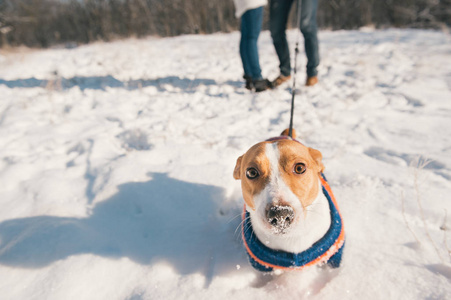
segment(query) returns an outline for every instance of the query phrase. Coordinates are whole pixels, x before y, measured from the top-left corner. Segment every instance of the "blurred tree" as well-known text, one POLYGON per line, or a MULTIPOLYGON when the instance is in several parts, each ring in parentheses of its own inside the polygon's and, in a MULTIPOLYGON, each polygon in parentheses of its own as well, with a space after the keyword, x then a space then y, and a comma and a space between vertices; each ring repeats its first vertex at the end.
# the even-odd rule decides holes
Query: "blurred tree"
MULTIPOLYGON (((109 40, 117 38, 133 36, 141 37, 149 35, 170 36, 185 34, 206 34, 220 31, 229 32, 238 28, 238 21, 234 16, 233 0, 67 0, 0 0, 0 46, 11 45, 24 45, 36 47, 44 47, 65 42, 86 43, 97 40, 109 40)), ((377 27, 387 27, 391 26, 402 27, 439 28, 451 26, 451 0, 319 0, 318 23, 320 28, 343 29, 351 29, 369 25, 377 27)), ((295 26, 295 10, 292 9, 291 26, 295 26)), ((266 12, 263 28, 267 30, 268 16, 266 12)))

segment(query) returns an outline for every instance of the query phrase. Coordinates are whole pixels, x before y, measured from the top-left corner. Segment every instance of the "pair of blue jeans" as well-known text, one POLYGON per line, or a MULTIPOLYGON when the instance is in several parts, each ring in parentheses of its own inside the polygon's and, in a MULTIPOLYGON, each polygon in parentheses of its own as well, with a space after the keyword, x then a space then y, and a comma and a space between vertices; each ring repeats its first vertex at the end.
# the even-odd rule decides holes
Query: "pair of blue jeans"
MULTIPOLYGON (((288 18, 292 5, 295 0, 270 0, 270 31, 274 46, 280 62, 279 68, 282 75, 287 76, 291 74, 290 53, 285 31, 286 31, 288 18)), ((300 29, 304 37, 305 52, 307 57, 307 77, 317 76, 317 69, 320 60, 319 55, 319 50, 317 32, 316 14, 318 5, 317 0, 296 0, 301 1, 300 10, 301 8, 300 25, 300 29)))
POLYGON ((263 17, 263 6, 258 8, 248 10, 242 15, 241 20, 241 31, 240 50, 240 54, 243 66, 245 76, 254 80, 258 80, 262 79, 261 69, 260 67, 258 49, 257 43, 259 35, 261 30, 263 17))

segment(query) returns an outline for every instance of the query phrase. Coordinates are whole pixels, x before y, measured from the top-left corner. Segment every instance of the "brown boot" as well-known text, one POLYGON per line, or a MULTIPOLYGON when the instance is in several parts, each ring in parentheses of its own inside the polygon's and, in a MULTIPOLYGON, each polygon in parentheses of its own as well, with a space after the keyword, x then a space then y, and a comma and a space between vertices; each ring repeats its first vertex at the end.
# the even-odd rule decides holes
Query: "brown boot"
POLYGON ((313 77, 308 77, 306 81, 306 86, 312 86, 318 83, 318 77, 316 76, 311 76, 313 77))
POLYGON ((272 82, 272 87, 274 88, 279 86, 283 83, 291 79, 291 75, 285 76, 281 74, 272 82))

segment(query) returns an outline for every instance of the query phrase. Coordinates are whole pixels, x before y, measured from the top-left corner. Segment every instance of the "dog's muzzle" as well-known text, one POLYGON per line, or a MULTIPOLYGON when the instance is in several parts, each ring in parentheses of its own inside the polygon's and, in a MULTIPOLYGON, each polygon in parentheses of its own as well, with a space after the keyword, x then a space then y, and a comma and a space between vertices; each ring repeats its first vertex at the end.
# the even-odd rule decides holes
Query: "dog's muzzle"
POLYGON ((267 207, 266 213, 266 217, 268 222, 272 227, 275 233, 280 234, 284 234, 290 226, 294 219, 294 211, 292 207, 288 206, 271 205, 267 207))

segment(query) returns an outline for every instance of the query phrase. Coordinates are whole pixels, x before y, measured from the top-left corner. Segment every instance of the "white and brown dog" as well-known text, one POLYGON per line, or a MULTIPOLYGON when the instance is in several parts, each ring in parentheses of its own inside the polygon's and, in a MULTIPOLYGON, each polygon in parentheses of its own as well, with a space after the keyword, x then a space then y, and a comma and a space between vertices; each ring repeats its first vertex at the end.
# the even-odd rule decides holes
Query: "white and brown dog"
POLYGON ((305 146, 293 138, 289 138, 285 129, 282 135, 257 144, 252 147, 242 156, 238 158, 233 175, 235 179, 241 180, 242 192, 245 204, 242 230, 243 240, 251 262, 256 269, 263 271, 271 271, 275 269, 301 269, 314 264, 327 262, 334 267, 339 267, 344 241, 344 232, 340 215, 337 205, 323 174, 322 154, 317 150, 305 146))

